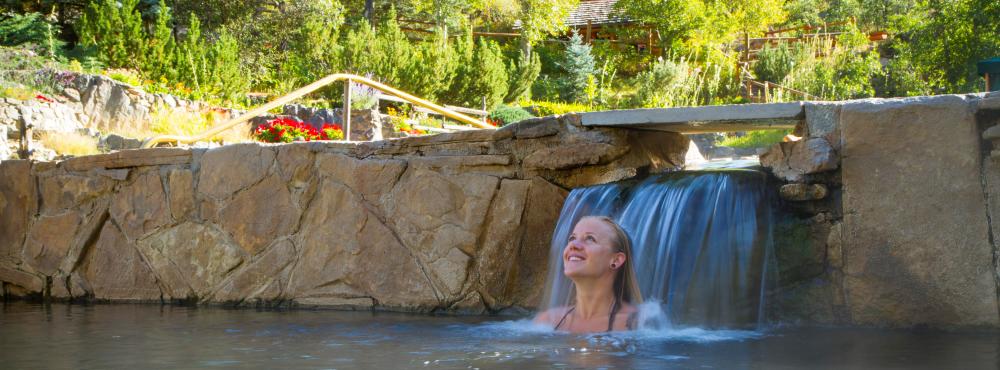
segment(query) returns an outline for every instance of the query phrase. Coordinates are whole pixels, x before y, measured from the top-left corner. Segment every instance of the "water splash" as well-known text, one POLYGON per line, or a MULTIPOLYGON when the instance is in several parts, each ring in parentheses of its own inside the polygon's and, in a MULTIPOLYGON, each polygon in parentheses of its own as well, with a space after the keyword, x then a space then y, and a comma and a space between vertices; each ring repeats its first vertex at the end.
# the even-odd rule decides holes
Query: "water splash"
POLYGON ((550 263, 544 301, 545 308, 569 305, 572 283, 562 275, 562 251, 573 227, 580 218, 590 215, 604 215, 616 220, 632 238, 636 272, 643 298, 658 302, 643 306, 649 316, 642 320, 642 328, 662 332, 694 327, 717 329, 755 329, 761 327, 764 316, 764 293, 769 276, 768 266, 773 258, 771 251, 772 204, 764 172, 747 169, 680 172, 658 175, 639 182, 626 182, 596 186, 573 190, 565 203, 554 233, 550 253, 550 263))

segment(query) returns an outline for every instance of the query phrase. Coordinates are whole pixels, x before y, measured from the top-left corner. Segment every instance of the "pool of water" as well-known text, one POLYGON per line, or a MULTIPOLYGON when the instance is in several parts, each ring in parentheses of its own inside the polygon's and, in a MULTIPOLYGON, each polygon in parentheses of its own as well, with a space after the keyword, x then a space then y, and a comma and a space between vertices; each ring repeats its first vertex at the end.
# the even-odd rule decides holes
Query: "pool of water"
POLYGON ((525 322, 499 318, 436 316, 316 310, 263 310, 145 305, 46 305, 17 302, 0 305, 0 369, 178 369, 182 368, 299 369, 384 369, 407 368, 453 369, 542 369, 555 368, 628 369, 632 368, 671 369, 1000 369, 1000 335, 996 333, 956 333, 879 330, 778 328, 765 331, 712 331, 693 328, 610 335, 570 335, 541 331, 525 322))

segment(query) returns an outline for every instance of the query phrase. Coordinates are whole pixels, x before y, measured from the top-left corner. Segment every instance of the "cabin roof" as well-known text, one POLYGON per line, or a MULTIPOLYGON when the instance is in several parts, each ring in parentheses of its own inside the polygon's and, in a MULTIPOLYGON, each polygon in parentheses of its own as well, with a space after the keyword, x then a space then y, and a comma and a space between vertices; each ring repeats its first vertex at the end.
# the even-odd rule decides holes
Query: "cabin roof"
POLYGON ((578 7, 571 11, 565 21, 565 25, 570 27, 583 26, 587 25, 588 21, 593 25, 611 24, 628 22, 627 18, 614 15, 614 6, 618 0, 584 0, 579 3, 578 7))

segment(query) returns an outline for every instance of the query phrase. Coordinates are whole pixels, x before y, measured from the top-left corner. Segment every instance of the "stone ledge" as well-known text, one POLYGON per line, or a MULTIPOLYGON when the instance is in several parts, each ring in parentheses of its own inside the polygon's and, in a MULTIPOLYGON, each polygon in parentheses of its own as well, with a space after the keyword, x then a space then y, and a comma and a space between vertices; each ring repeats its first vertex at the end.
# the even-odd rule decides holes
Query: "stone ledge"
POLYGON ((666 131, 682 133, 697 133, 770 129, 784 129, 793 128, 804 119, 804 102, 753 104, 691 107, 636 109, 580 113, 581 121, 584 126, 596 126, 619 127, 666 131))
POLYGON ((148 166, 192 163, 192 150, 181 148, 154 148, 152 149, 143 149, 127 150, 106 154, 71 158, 61 163, 64 168, 70 171, 85 171, 102 168, 107 169, 148 166))

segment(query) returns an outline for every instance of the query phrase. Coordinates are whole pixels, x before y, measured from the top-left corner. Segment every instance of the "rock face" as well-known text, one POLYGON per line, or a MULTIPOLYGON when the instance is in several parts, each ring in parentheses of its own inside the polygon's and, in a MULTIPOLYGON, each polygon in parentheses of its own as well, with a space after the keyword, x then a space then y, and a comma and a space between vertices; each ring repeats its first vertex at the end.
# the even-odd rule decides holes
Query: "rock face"
POLYGON ((806 105, 806 121, 796 129, 803 140, 774 146, 761 160, 778 178, 795 183, 783 185, 780 192, 796 212, 815 215, 804 221, 800 241, 777 246, 779 259, 784 250, 798 250, 815 269, 780 289, 780 320, 869 326, 963 328, 1000 328, 1000 267, 996 220, 1000 215, 1000 163, 991 157, 989 144, 980 138, 986 130, 1000 124, 1000 98, 988 95, 972 95, 864 100, 806 105))
POLYGON ((682 164, 688 141, 678 134, 583 128, 575 116, 562 116, 509 126, 497 131, 476 131, 366 143, 299 143, 283 145, 238 144, 212 149, 166 149, 128 150, 105 155, 73 158, 59 163, 0 161, 0 279, 9 295, 50 294, 53 298, 140 301, 176 301, 245 305, 285 304, 386 310, 488 312, 534 308, 540 297, 546 273, 549 239, 569 188, 628 178, 641 171, 670 169, 682 164), (650 142, 668 143, 650 148, 650 142))

